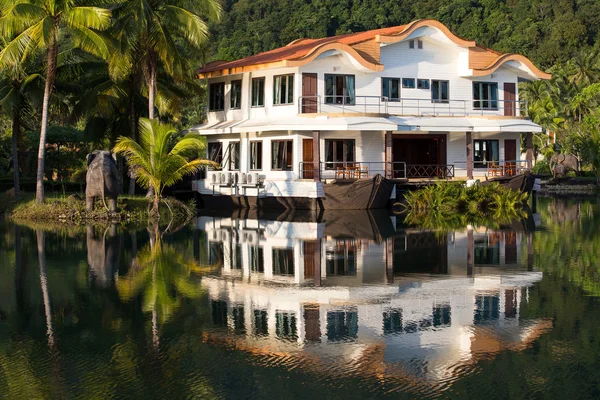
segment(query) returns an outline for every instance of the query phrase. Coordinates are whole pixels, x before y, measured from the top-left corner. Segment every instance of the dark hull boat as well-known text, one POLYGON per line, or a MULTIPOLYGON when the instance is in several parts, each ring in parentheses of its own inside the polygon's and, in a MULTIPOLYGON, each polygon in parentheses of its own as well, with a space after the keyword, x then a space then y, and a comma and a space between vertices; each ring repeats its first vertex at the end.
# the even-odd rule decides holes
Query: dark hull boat
POLYGON ((531 194, 535 183, 535 176, 528 172, 526 173, 510 177, 499 177, 493 178, 482 183, 482 185, 490 184, 494 182, 498 182, 501 186, 515 190, 520 191, 524 193, 531 194))
POLYGON ((259 196, 238 196, 222 195, 216 196, 204 195, 200 196, 203 209, 241 209, 278 210, 284 209, 293 210, 361 210, 386 208, 394 187, 394 182, 376 174, 374 177, 349 181, 338 181, 328 184, 323 184, 324 197, 319 198, 272 196, 265 197, 259 196))
POLYGON ((393 181, 387 179, 378 174, 371 178, 361 179, 346 183, 340 182, 323 185, 325 197, 322 201, 322 208, 328 210, 353 210, 376 209, 385 208, 387 205, 394 187, 393 181))

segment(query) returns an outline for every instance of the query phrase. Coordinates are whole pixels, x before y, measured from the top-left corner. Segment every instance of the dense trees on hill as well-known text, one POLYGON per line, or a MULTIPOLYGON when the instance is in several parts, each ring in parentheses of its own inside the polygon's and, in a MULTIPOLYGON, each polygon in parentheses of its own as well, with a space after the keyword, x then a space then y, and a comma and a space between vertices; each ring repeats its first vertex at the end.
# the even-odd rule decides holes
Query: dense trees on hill
POLYGON ((556 63, 562 63, 575 56, 580 50, 594 47, 600 38, 600 3, 596 0, 226 0, 224 6, 226 13, 222 22, 213 26, 212 54, 214 59, 230 60, 282 46, 299 37, 320 37, 404 24, 416 19, 429 18, 438 19, 449 27, 454 33, 499 51, 525 54, 541 67, 546 68, 556 63))

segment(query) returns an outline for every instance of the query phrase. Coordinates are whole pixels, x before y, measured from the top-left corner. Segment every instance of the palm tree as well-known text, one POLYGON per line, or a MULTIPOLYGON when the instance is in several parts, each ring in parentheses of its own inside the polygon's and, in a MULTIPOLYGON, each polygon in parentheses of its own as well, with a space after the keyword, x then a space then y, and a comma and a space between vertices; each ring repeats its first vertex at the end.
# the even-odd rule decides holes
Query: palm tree
POLYGON ((165 187, 172 185, 183 179, 184 176, 193 174, 204 166, 217 166, 214 162, 197 158, 188 161, 189 156, 196 156, 205 149, 205 144, 196 134, 188 133, 173 145, 177 131, 169 125, 145 118, 141 118, 139 122, 139 133, 140 139, 139 143, 128 137, 119 137, 113 151, 126 157, 128 164, 134 167, 137 181, 142 187, 147 188, 151 186, 154 188, 154 196, 150 210, 151 214, 159 218, 159 204, 165 187))
POLYGON ((36 73, 28 73, 20 69, 12 69, 4 72, 3 76, 0 76, 0 108, 12 121, 12 152, 14 176, 14 192, 16 200, 20 198, 19 166, 18 145, 23 129, 26 120, 30 119, 34 113, 32 104, 39 93, 39 87, 35 85, 36 81, 41 80, 41 75, 36 73))
POLYGON ((96 31, 106 29, 110 22, 111 12, 107 9, 93 6, 101 1, 89 0, 3 0, 0 4, 0 35, 7 37, 7 44, 0 52, 0 68, 17 67, 41 49, 45 52, 46 77, 44 90, 38 159, 36 191, 36 203, 43 203, 45 199, 43 186, 45 151, 50 97, 52 93, 55 81, 58 55, 61 43, 68 36, 75 46, 85 51, 104 57, 108 57, 108 49, 103 39, 96 31))
POLYGON ((142 72, 146 82, 146 88, 148 92, 148 119, 154 119, 157 88, 158 61, 160 61, 167 74, 178 79, 193 74, 193 67, 189 65, 186 55, 177 43, 184 42, 192 49, 202 50, 204 45, 208 38, 208 27, 207 20, 214 21, 220 19, 222 9, 219 0, 146 0, 144 1, 126 1, 113 11, 117 21, 115 25, 116 38, 124 43, 121 60, 114 63, 112 71, 120 71, 124 74, 129 74, 135 67, 137 60, 141 58, 143 62, 142 72))

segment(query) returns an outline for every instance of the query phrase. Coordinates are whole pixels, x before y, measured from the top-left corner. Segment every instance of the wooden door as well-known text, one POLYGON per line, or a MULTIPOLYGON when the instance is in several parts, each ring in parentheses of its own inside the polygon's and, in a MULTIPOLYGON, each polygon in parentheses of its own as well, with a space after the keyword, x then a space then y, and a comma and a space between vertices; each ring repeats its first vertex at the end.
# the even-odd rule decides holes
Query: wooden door
POLYGON ((516 140, 514 139, 506 139, 504 140, 505 152, 505 158, 504 156, 505 161, 508 161, 515 162, 517 158, 516 149, 516 140))
POLYGON ((303 95, 302 104, 302 113, 318 113, 317 84, 317 73, 302 73, 302 97, 303 95))
POLYGON ((303 139, 302 145, 303 161, 302 167, 300 172, 302 179, 314 179, 314 166, 313 161, 314 163, 313 152, 313 139, 303 139))
POLYGON ((516 96, 516 83, 504 83, 504 116, 516 116, 516 102, 515 104, 516 96))

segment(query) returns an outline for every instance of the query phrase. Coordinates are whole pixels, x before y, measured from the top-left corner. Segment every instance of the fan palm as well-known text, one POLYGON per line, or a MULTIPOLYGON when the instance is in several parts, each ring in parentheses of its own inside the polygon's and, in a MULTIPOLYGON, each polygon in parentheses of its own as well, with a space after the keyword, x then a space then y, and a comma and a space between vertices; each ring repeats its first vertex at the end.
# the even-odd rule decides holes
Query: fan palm
POLYGON ((44 190, 43 186, 45 151, 50 97, 54 86, 59 48, 66 35, 72 40, 74 45, 88 52, 107 57, 108 51, 106 44, 97 31, 107 28, 110 22, 111 12, 107 9, 93 6, 101 2, 93 0, 1 0, 0 5, 0 34, 7 39, 7 44, 0 52, 0 68, 17 67, 41 49, 45 52, 46 77, 42 107, 42 114, 38 158, 36 193, 36 203, 44 203, 44 190))
POLYGON ((214 162, 198 158, 189 161, 190 156, 196 156, 205 149, 205 143, 195 134, 189 133, 175 143, 176 130, 169 125, 145 118, 141 118, 139 122, 139 143, 129 137, 118 137, 114 151, 118 154, 125 156, 129 165, 134 168, 137 181, 143 188, 154 187, 154 196, 151 206, 151 215, 159 216, 158 209, 162 194, 165 188, 182 180, 184 176, 193 174, 204 166, 218 166, 214 162))
POLYGON ((208 38, 208 20, 219 20, 222 10, 218 0, 146 0, 124 2, 113 11, 116 18, 115 37, 122 43, 118 50, 120 56, 111 61, 111 75, 119 74, 126 75, 136 68, 138 58, 143 60, 142 68, 148 92, 148 117, 153 120, 155 113, 155 98, 157 90, 158 61, 170 76, 177 78, 188 76, 193 72, 193 67, 188 64, 187 57, 176 43, 181 42, 186 43, 190 49, 202 50, 208 38))

